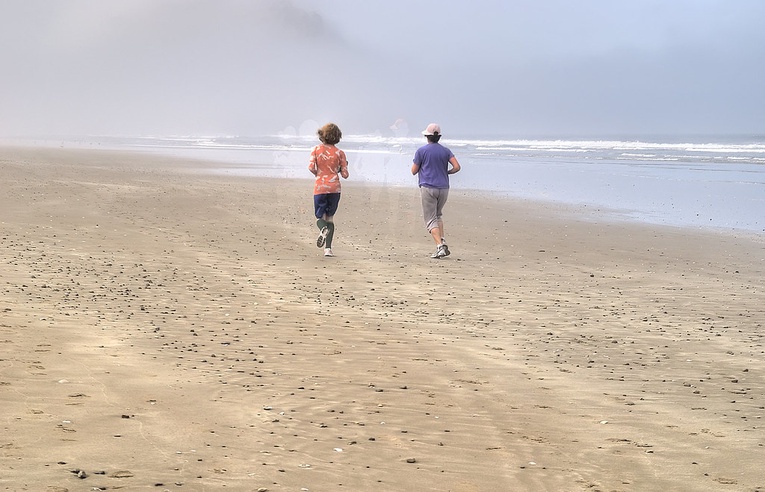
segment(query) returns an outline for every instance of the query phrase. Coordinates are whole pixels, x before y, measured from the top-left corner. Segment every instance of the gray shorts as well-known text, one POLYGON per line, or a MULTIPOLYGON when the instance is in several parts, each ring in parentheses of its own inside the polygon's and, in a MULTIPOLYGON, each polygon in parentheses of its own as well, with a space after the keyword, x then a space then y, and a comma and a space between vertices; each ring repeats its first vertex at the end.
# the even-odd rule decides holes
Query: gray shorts
POLYGON ((445 189, 427 188, 429 187, 420 187, 424 222, 429 232, 437 226, 442 217, 442 210, 448 198, 449 189, 445 189))

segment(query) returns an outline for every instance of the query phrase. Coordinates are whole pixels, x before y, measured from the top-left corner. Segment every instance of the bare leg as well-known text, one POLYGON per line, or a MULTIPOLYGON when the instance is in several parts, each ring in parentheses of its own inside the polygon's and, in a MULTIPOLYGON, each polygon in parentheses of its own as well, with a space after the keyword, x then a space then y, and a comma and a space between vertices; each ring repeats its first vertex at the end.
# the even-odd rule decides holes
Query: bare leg
POLYGON ((432 229, 430 232, 437 246, 437 250, 433 257, 437 258, 441 258, 450 255, 450 251, 445 241, 443 225, 443 221, 439 219, 437 223, 438 225, 432 229))
POLYGON ((444 227, 443 220, 439 219, 436 226, 430 230, 432 236, 436 245, 440 245, 443 241, 445 236, 444 231, 444 227))
POLYGON ((437 246, 441 244, 441 229, 438 227, 433 227, 430 232, 433 238, 435 243, 437 246))

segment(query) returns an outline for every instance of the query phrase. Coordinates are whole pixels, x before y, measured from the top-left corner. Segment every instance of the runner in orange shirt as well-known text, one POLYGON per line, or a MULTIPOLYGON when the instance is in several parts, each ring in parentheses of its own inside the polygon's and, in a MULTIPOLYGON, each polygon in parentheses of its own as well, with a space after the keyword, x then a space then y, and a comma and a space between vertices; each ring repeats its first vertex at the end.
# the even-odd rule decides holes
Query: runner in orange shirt
POLYGON ((331 248, 335 229, 333 217, 338 208, 341 192, 340 175, 345 179, 349 178, 348 165, 345 153, 335 146, 341 139, 342 133, 338 126, 333 123, 328 123, 320 128, 317 132, 321 143, 312 149, 308 168, 310 172, 316 176, 314 188, 314 204, 317 227, 321 230, 317 241, 317 247, 324 247, 324 256, 330 257, 334 255, 331 248))

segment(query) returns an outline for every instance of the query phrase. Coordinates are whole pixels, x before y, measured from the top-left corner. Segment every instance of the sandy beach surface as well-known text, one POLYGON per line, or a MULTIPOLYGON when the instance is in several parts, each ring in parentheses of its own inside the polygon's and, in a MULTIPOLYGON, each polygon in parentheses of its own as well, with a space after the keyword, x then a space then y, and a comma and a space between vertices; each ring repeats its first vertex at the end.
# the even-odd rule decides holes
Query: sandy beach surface
POLYGON ((765 491, 765 241, 759 237, 600 220, 558 206, 485 197, 454 188, 445 214, 451 257, 431 260, 432 244, 421 222, 418 190, 344 182, 333 258, 324 258, 316 246, 310 181, 222 176, 205 172, 213 164, 146 155, 83 150, 0 148, 0 489, 17 491, 156 490, 191 491, 765 491))

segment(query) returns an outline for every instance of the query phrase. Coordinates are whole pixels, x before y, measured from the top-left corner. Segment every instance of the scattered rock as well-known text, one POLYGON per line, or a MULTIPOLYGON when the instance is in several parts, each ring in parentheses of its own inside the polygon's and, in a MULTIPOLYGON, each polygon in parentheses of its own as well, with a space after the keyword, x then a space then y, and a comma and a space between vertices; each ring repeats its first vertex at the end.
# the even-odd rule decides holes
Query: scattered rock
POLYGON ((132 472, 125 470, 119 470, 121 471, 116 471, 110 474, 111 479, 112 478, 130 478, 135 476, 132 472))

